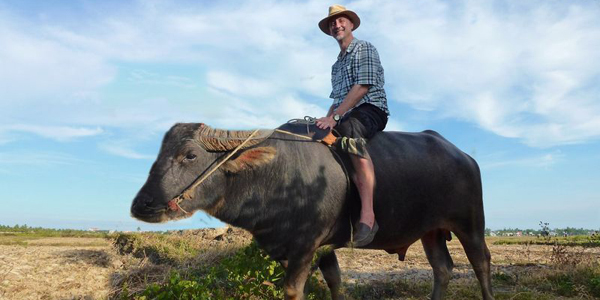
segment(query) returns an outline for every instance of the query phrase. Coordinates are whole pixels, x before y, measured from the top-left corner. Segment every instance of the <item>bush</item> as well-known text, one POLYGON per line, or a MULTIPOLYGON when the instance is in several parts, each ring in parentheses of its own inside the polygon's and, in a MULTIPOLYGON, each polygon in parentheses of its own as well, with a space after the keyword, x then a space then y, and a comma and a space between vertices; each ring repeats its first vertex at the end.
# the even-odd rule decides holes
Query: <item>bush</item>
POLYGON ((514 278, 510 275, 504 272, 497 272, 492 274, 492 278, 495 282, 505 284, 514 284, 514 278))
POLYGON ((553 284, 554 284, 554 288, 556 291, 556 293, 562 296, 574 296, 575 294, 575 287, 573 281, 573 280, 569 275, 565 274, 560 274, 562 275, 555 276, 551 276, 550 279, 553 284))
POLYGON ((597 275, 589 279, 588 286, 590 292, 593 296, 598 297, 600 298, 600 275, 597 275))
MULTIPOLYGON (((153 284, 149 286, 139 295, 133 298, 140 300, 151 299, 277 299, 283 298, 283 291, 282 287, 285 274, 284 270, 279 263, 274 261, 252 241, 250 245, 240 250, 233 255, 223 259, 217 264, 205 270, 197 270, 194 275, 190 275, 186 278, 177 272, 172 272, 168 281, 163 284, 153 284)), ((316 277, 312 276, 308 284, 318 287, 316 290, 306 295, 307 299, 323 299, 327 293, 326 289, 318 283, 316 277)))

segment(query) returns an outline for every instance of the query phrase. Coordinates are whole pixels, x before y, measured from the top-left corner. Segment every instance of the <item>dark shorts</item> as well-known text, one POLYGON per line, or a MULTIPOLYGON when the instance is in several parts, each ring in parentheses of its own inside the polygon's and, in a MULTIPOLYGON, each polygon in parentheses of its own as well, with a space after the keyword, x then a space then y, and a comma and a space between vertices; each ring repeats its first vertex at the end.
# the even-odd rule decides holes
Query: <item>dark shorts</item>
POLYGON ((386 126, 388 118, 387 114, 375 106, 370 104, 363 104, 358 107, 354 108, 351 112, 346 115, 334 129, 334 133, 339 137, 334 144, 335 148, 347 153, 355 155, 364 158, 369 158, 366 145, 367 140, 374 136, 378 131, 382 131, 386 126))
POLYGON ((353 110, 341 119, 340 123, 333 129, 342 137, 359 138, 370 139, 375 133, 384 129, 388 121, 388 117, 386 113, 377 107, 371 104, 365 103, 353 109, 353 110))

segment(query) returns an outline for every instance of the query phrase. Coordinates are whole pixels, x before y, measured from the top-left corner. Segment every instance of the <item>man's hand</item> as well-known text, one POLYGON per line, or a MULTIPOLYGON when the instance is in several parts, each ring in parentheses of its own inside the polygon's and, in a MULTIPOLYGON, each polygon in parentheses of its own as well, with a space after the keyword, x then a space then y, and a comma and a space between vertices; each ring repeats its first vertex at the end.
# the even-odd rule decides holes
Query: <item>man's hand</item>
POLYGON ((330 117, 323 117, 316 120, 316 124, 318 128, 323 129, 328 129, 328 128, 332 129, 336 126, 337 122, 335 120, 334 121, 332 116, 328 116, 330 117))

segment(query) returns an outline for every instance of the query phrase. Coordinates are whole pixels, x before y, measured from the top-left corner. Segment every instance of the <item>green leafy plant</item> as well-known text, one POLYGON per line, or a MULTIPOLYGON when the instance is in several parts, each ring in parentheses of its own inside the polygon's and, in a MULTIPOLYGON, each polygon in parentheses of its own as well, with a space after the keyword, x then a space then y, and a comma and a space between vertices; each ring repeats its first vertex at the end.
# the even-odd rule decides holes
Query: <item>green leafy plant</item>
POLYGON ((504 272, 497 272, 492 274, 492 279, 496 282, 504 284, 512 284, 515 282, 514 278, 510 275, 504 272))
POLYGON ((596 297, 600 297, 600 274, 589 279, 588 284, 588 288, 591 294, 596 297))
MULTIPOLYGON (((167 283, 160 284, 151 284, 139 295, 133 297, 138 300, 153 299, 276 299, 284 298, 282 286, 285 272, 279 263, 274 261, 253 242, 248 246, 240 250, 233 255, 222 259, 217 265, 204 269, 199 269, 191 275, 185 276, 177 272, 172 272, 167 283)), ((315 276, 312 276, 308 284, 318 287, 307 295, 307 299, 324 299, 328 293, 315 276)))
POLYGON ((573 281, 573 280, 570 275, 565 274, 561 274, 561 275, 550 277, 551 282, 554 284, 554 288, 559 295, 564 296, 573 296, 575 293, 575 287, 573 281))

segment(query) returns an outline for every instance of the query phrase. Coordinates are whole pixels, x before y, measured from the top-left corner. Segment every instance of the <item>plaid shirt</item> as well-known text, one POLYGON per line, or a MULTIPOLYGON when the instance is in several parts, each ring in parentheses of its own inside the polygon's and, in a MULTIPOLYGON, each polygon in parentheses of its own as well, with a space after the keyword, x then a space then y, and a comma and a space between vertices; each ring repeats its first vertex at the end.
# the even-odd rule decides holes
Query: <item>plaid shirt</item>
POLYGON ((378 53, 375 47, 368 42, 354 38, 344 53, 340 53, 335 63, 332 67, 332 91, 329 97, 335 100, 333 102, 335 110, 341 104, 353 85, 357 84, 368 85, 370 86, 366 95, 357 103, 355 107, 365 103, 371 104, 379 108, 389 115, 389 111, 387 105, 386 93, 383 87, 384 83, 384 71, 380 61, 378 53))

